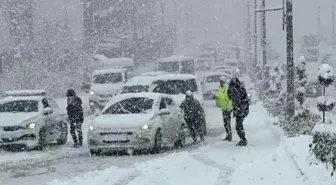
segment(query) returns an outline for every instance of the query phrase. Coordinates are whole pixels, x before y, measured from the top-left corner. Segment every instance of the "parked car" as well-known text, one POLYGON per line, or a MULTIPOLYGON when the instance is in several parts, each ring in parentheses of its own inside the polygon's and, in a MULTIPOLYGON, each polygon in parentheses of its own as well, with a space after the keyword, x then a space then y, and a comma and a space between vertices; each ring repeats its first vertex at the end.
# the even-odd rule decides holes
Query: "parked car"
POLYGON ((103 110, 101 114, 94 118, 91 125, 89 126, 88 141, 89 148, 92 155, 98 154, 105 151, 110 151, 150 149, 152 152, 157 153, 161 152, 163 146, 170 146, 174 145, 183 147, 185 144, 185 123, 183 120, 183 111, 180 109, 178 104, 169 95, 157 93, 132 93, 128 94, 121 94, 112 98, 103 110))
POLYGON ((127 69, 123 68, 110 68, 106 69, 102 69, 96 70, 93 73, 90 88, 89 101, 89 105, 92 112, 94 112, 97 108, 101 110, 102 110, 111 97, 115 96, 120 90, 125 82, 127 81, 128 76, 127 69))
POLYGON ((61 113, 60 109, 56 102, 51 98, 47 96, 44 90, 32 90, 28 91, 7 91, 4 99, 0 100, 0 115, 1 119, 0 124, 0 147, 8 147, 19 146, 20 148, 33 149, 44 149, 49 143, 65 144, 67 140, 68 129, 67 124, 67 119, 66 115, 61 113))
POLYGON ((203 77, 203 79, 201 83, 202 85, 203 91, 203 95, 204 99, 212 100, 216 99, 216 98, 220 84, 220 78, 223 77, 227 78, 227 80, 230 80, 231 77, 227 74, 229 73, 221 72, 207 72, 203 77))
MULTIPOLYGON (((195 75, 185 74, 163 74, 165 75, 149 76, 138 76, 134 77, 124 84, 123 88, 121 90, 119 94, 148 92, 157 93, 169 94, 174 100, 179 106, 185 98, 185 93, 189 90, 193 92, 195 98, 200 101, 201 104, 204 105, 204 100, 202 91, 200 83, 195 75)), ((206 134, 206 124, 205 115, 203 115, 203 120, 202 122, 204 134, 206 134)))

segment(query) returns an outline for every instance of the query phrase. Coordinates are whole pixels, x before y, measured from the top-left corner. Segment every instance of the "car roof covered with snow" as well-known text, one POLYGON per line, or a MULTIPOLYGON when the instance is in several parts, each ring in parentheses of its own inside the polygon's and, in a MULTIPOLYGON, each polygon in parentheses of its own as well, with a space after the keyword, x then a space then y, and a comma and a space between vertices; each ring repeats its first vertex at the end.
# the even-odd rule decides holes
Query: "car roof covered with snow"
POLYGON ((223 76, 229 76, 229 74, 227 72, 223 71, 215 71, 213 72, 205 72, 203 76, 205 77, 214 76, 222 75, 223 76))
POLYGON ((151 93, 144 92, 140 93, 135 93, 119 94, 116 96, 112 97, 108 103, 105 107, 103 111, 110 106, 116 103, 127 99, 134 98, 146 98, 150 99, 157 100, 161 97, 163 96, 166 97, 170 97, 169 95, 160 93, 151 93))
POLYGON ((163 80, 161 81, 176 80, 185 80, 196 79, 198 78, 194 75, 188 74, 162 74, 164 75, 150 76, 137 76, 132 78, 127 82, 126 82, 125 86, 129 86, 144 85, 151 85, 154 81, 163 80))
POLYGON ((0 99, 0 104, 16 101, 23 101, 21 100, 28 101, 40 101, 45 97, 41 96, 19 96, 15 97, 13 96, 9 96, 7 97, 6 97, 2 99, 0 99))
POLYGON ((96 75, 110 73, 122 73, 127 71, 127 69, 123 68, 108 68, 104 69, 98 69, 93 72, 93 75, 96 75))
POLYGON ((134 60, 131 58, 122 57, 118 58, 108 58, 103 55, 99 54, 97 54, 93 57, 101 61, 103 66, 125 66, 134 65, 134 60))
POLYGON ((141 74, 141 76, 156 76, 164 74, 170 74, 168 72, 162 71, 153 71, 151 72, 146 72, 141 74))
POLYGON ((158 59, 158 62, 173 62, 182 61, 189 60, 193 60, 193 58, 188 56, 171 56, 173 57, 163 58, 158 59))

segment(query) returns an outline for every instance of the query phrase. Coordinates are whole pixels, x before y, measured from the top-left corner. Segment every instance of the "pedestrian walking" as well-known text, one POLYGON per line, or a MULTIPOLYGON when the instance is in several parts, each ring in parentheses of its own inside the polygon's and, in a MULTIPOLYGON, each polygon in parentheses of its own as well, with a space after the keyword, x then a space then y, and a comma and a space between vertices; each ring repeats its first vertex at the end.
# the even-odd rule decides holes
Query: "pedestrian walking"
POLYGON ((228 94, 229 99, 231 99, 232 103, 233 111, 233 115, 236 119, 236 127, 237 133, 240 138, 240 140, 237 144, 237 146, 246 146, 247 144, 247 140, 245 136, 245 132, 243 124, 245 117, 247 117, 249 113, 249 102, 248 95, 245 88, 241 83, 238 78, 232 78, 230 81, 229 85, 228 94))
POLYGON ((221 77, 220 80, 220 87, 218 91, 217 97, 219 104, 219 106, 222 112, 224 127, 226 132, 226 136, 223 140, 232 141, 231 121, 232 107, 232 102, 228 95, 229 86, 226 82, 227 78, 226 80, 225 77, 221 77))
POLYGON ((78 97, 73 89, 69 89, 66 94, 67 98, 67 111, 68 117, 70 124, 70 132, 73 139, 74 145, 72 146, 77 147, 81 147, 83 143, 82 125, 84 120, 82 102, 81 98, 78 97))

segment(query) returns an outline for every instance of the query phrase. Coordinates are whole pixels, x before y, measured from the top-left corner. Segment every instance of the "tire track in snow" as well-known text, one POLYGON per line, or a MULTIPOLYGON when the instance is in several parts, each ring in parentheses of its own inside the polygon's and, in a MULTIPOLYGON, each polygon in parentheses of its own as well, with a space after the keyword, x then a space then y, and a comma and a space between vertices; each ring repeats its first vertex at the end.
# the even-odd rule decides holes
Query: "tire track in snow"
POLYGON ((135 170, 135 171, 126 177, 120 180, 116 183, 113 185, 126 185, 128 184, 134 180, 142 174, 143 173, 137 170, 135 170))
POLYGON ((231 182, 232 175, 234 172, 234 168, 224 165, 219 164, 212 160, 208 157, 201 154, 192 154, 191 157, 197 161, 207 166, 210 166, 216 168, 220 170, 220 173, 217 179, 216 185, 230 184, 231 182))
POLYGON ((283 148, 287 156, 293 165, 295 169, 299 172, 300 176, 303 177, 303 180, 306 181, 309 179, 307 175, 304 172, 298 163, 294 158, 295 154, 291 153, 287 146, 286 145, 282 136, 281 130, 280 132, 275 126, 270 124, 270 122, 266 122, 266 125, 268 129, 272 132, 275 139, 279 142, 279 147, 281 142, 283 143, 283 148))

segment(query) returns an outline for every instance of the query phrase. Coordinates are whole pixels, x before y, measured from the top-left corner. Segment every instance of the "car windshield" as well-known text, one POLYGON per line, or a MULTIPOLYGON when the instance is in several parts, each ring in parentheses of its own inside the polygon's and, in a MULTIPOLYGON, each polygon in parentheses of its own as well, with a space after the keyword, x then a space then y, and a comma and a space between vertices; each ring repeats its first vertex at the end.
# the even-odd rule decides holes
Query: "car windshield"
POLYGON ((104 74, 94 75, 93 80, 94 78, 93 83, 97 84, 101 84, 116 83, 122 82, 122 73, 106 73, 104 74))
POLYGON ((106 48, 103 47, 99 48, 96 52, 96 54, 100 54, 103 55, 108 58, 116 58, 121 57, 121 49, 119 48, 106 48))
POLYGON ((182 61, 181 73, 184 74, 195 74, 195 69, 194 62, 193 60, 190 60, 186 61, 182 61))
POLYGON ((124 100, 123 100, 112 105, 102 113, 105 114, 145 114, 151 110, 154 102, 154 100, 152 99, 140 97, 133 97, 135 98, 131 98, 124 100))
POLYGON ((1 113, 10 112, 38 112, 38 101, 36 100, 16 100, 18 101, 13 101, 2 104, 0 104, 0 111, 1 113))
POLYGON ((124 86, 121 91, 121 94, 130 93, 137 93, 144 92, 148 92, 149 86, 140 85, 137 85, 133 86, 124 86))
POLYGON ((158 71, 163 71, 172 73, 177 72, 181 69, 180 68, 179 62, 159 62, 158 65, 158 71))
POLYGON ((166 80, 168 81, 159 80, 155 82, 154 81, 155 87, 152 92, 168 94, 174 95, 179 94, 183 94, 187 91, 189 90, 193 92, 197 92, 197 85, 195 79, 191 79, 187 80, 166 80))
POLYGON ((219 82, 221 77, 224 75, 212 75, 214 76, 209 76, 206 78, 206 82, 210 83, 219 82))

